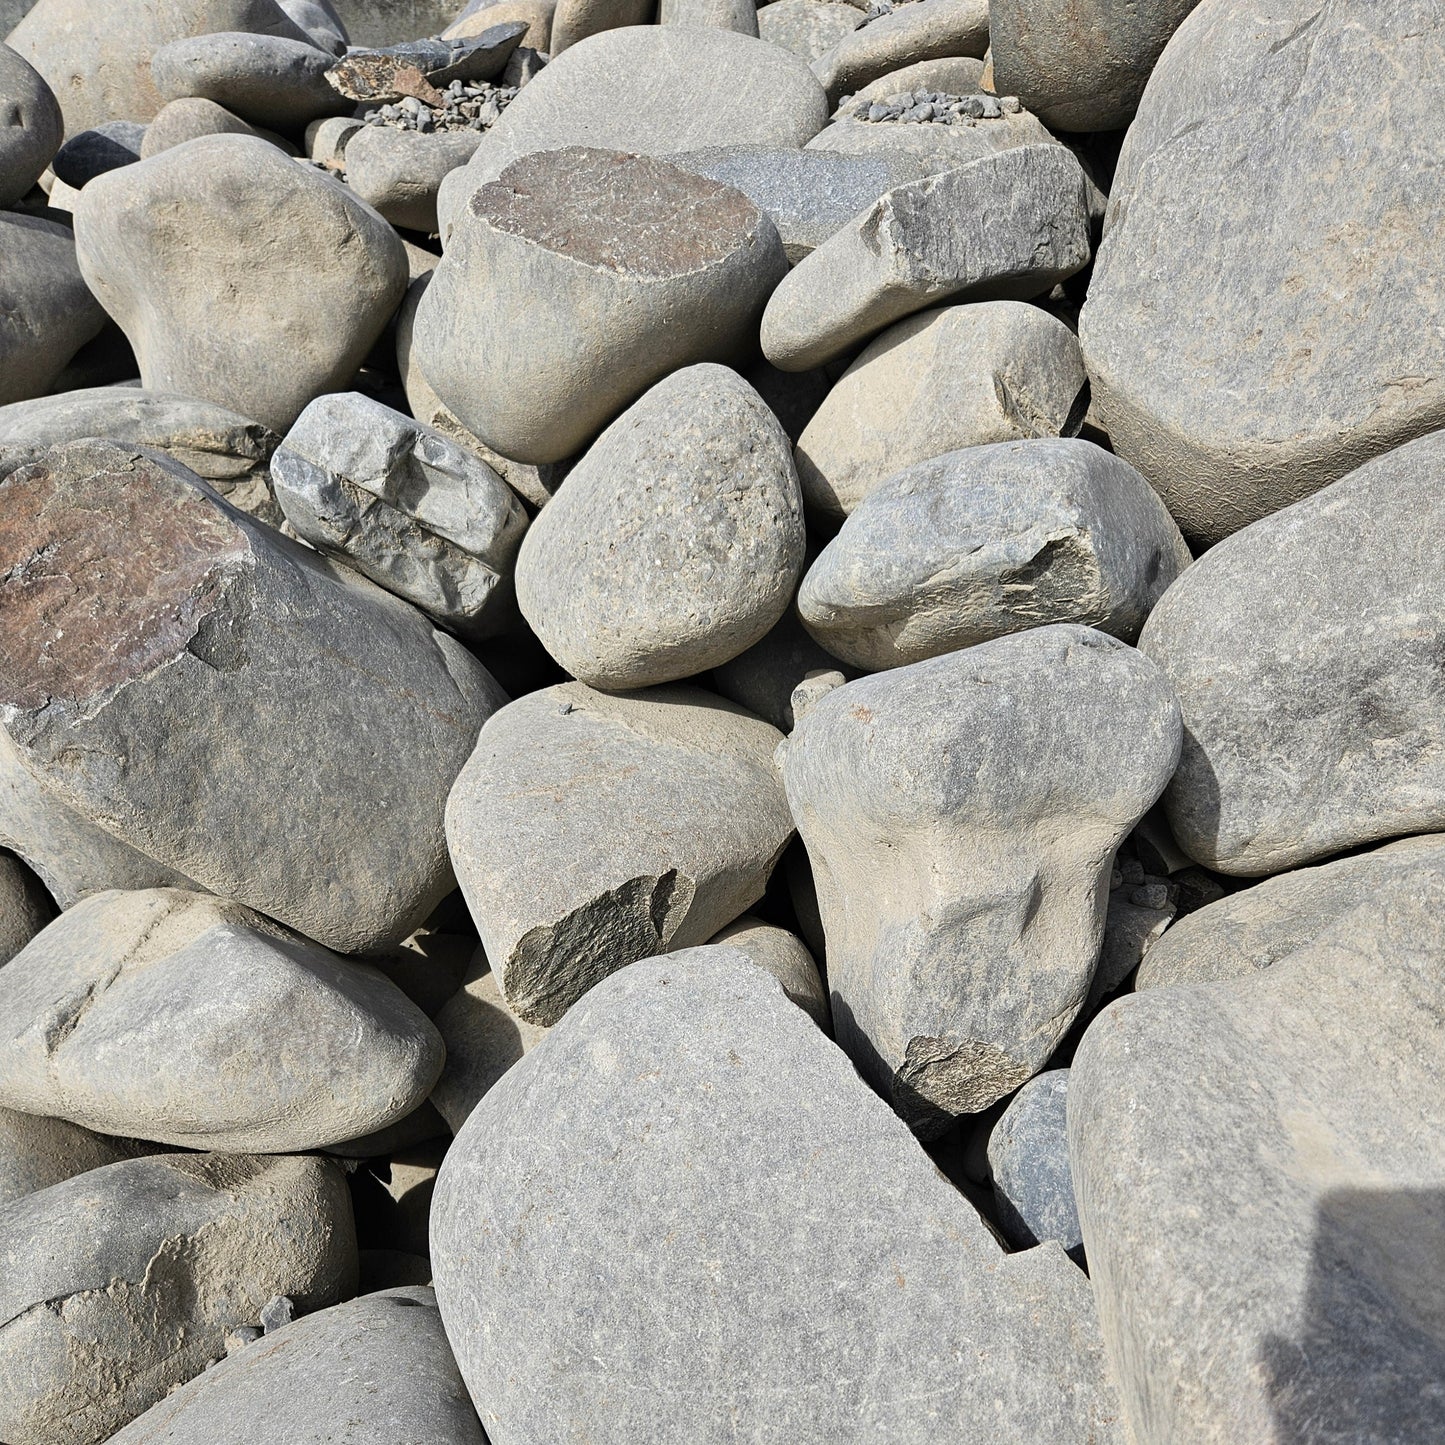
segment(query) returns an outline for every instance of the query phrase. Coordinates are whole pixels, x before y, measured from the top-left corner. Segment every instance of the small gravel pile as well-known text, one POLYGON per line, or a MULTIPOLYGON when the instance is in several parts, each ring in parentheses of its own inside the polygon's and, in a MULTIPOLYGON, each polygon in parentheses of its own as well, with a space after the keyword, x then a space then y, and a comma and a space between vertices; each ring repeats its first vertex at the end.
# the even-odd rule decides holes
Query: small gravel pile
POLYGON ((424 133, 468 130, 485 131, 497 121, 508 104, 516 97, 519 87, 510 85, 452 80, 444 92, 444 105, 430 106, 415 97, 404 97, 398 102, 367 111, 363 118, 365 123, 424 133))
POLYGON ((879 19, 893 13, 898 6, 915 3, 919 0, 872 0, 866 10, 864 21, 865 25, 872 21, 879 19))
POLYGON ((1011 114, 1018 114, 1022 108, 1018 98, 1010 96, 998 97, 985 92, 963 96, 939 92, 904 91, 879 100, 861 102, 850 112, 853 119, 871 123, 894 122, 972 125, 981 120, 996 120, 1011 114))

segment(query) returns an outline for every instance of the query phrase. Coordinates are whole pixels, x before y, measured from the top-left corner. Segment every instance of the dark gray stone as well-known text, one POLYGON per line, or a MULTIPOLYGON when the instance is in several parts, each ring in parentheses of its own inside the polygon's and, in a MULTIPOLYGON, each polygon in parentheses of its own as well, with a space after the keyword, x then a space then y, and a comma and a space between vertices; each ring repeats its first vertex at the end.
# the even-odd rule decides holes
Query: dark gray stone
POLYGON ((97 176, 139 160, 148 126, 132 121, 105 121, 92 128, 73 135, 61 146, 51 162, 51 168, 58 180, 78 190, 97 176))
POLYGON ((1055 1069, 1037 1075, 1020 1088, 989 1135, 987 1154, 996 1208, 1005 1237, 1014 1248, 1025 1249, 1046 1241, 1055 1241, 1078 1263, 1083 1264, 1083 1246, 1069 1163, 1067 1125, 1068 1069, 1055 1069))
POLYGON ((76 1176, 151 1151, 152 1147, 135 1141, 103 1137, 69 1122, 0 1107, 0 1208, 25 1195, 32 1194, 76 1176))
POLYGON ((7 46, 0 46, 0 101, 4 107, 0 135, 0 207, 10 207, 20 200, 35 184, 60 147, 63 136, 63 120, 55 96, 41 75, 21 56, 7 46))
POLYGON ((794 727, 792 693, 812 673, 841 669, 843 665, 810 636, 797 615, 796 607, 791 604, 775 627, 754 646, 713 670, 712 682, 718 693, 761 717, 785 734, 794 727))

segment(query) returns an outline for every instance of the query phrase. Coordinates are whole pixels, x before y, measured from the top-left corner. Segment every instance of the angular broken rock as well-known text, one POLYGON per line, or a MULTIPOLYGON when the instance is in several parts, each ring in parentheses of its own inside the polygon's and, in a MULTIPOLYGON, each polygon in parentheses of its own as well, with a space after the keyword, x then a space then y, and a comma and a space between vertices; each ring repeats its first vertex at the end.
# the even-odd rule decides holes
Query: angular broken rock
POLYGON ((1343 0, 1323 11, 1318 0, 1207 0, 1189 16, 1164 51, 1119 159, 1107 231, 1079 324, 1098 420, 1116 449, 1157 487, 1187 537, 1212 542, 1315 491, 1368 459, 1445 424, 1445 374, 1434 339, 1445 320, 1445 295, 1435 283, 1435 257, 1445 242, 1445 196, 1432 181, 1445 130, 1445 115, 1432 96, 1435 57, 1445 40, 1445 16, 1423 0, 1343 0), (1342 115, 1379 116, 1381 123, 1341 125, 1342 115))
POLYGON ((809 569, 798 592, 798 613, 821 646, 845 661, 870 672, 895 667, 1049 623, 1080 622, 1133 643, 1159 597, 1191 562, 1189 551, 1157 493, 1127 463, 1085 440, 1040 439, 966 448, 905 468, 866 495, 809 569))
MULTIPOLYGON (((908 122, 900 119, 872 122, 858 118, 857 110, 871 110, 871 102, 855 99, 847 101, 836 118, 808 143, 807 151, 912 160, 927 175, 957 168, 984 157, 1028 144, 1059 145, 1043 124, 1028 111, 1008 111, 970 125, 908 122)), ((885 84, 882 99, 911 90, 905 83, 885 84)), ((978 88, 972 85, 963 94, 970 95, 978 88)))
POLYGON ((1067 1124, 1068 1069, 1054 1069, 1035 1076, 1021 1087, 989 1135, 987 1155, 996 1209, 1006 1240, 1018 1250, 1048 1241, 1056 1242, 1078 1263, 1083 1263, 1083 1247, 1069 1163, 1067 1124))
POLYGON ((773 867, 793 831, 772 755, 781 735, 769 725, 701 690, 673 686, 622 695, 600 694, 575 681, 534 692, 498 712, 485 728, 447 803, 447 834, 459 880, 508 1006, 529 1023, 552 1024, 596 982, 639 958, 705 941, 760 899, 773 867))
POLYGON ((770 362, 794 372, 823 364, 890 323, 942 300, 1031 299, 1084 267, 1090 255, 1085 174, 1071 152, 1060 145, 1026 145, 891 190, 802 261, 774 290, 762 320, 762 346, 770 362))
POLYGON ((109 1445, 257 1445, 335 1445, 347 1436, 414 1445, 485 1445, 485 1438, 458 1371, 430 1288, 405 1287, 369 1294, 300 1319, 229 1356, 162 1400, 111 1439, 109 1445))
POLYGON ((223 504, 178 463, 111 443, 90 440, 58 448, 0 481, 0 607, 15 623, 0 632, 0 836, 34 867, 63 906, 101 888, 197 884, 247 904, 344 953, 380 949, 412 932, 453 886, 442 833, 442 803, 484 720, 504 698, 482 665, 414 609, 223 504))
POLYGON ((842 37, 835 46, 812 62, 812 69, 826 90, 831 103, 889 73, 925 60, 955 57, 983 57, 989 43, 989 0, 919 0, 915 3, 901 4, 842 37))
POLYGON ((1169 676, 1183 711, 1185 731, 1180 767, 1164 799, 1174 836, 1193 859, 1226 874, 1266 875, 1393 835, 1445 829, 1445 680, 1439 661, 1445 646, 1445 604, 1433 579, 1445 560, 1445 543, 1434 520, 1443 508, 1437 479, 1445 462, 1445 433, 1438 432, 1378 458, 1324 490, 1254 524, 1212 549, 1164 595, 1141 636, 1140 646, 1169 676))
POLYGON ((441 102, 439 91, 453 80, 472 82, 490 80, 501 73, 526 32, 527 26, 510 20, 465 37, 408 41, 382 49, 353 51, 328 71, 327 80, 334 91, 350 100, 374 103, 393 102, 409 96, 433 105, 441 102))
POLYGON ((503 455, 524 462, 552 462, 573 454, 647 386, 679 367, 701 360, 733 360, 755 345, 758 317, 787 265, 774 224, 743 194, 655 159, 574 147, 525 157, 471 196, 417 310, 412 348, 425 378, 462 424, 503 455))
POLYGON ((1438 895, 1400 890, 1388 900, 1364 902, 1265 973, 1220 983, 1148 990, 1117 1000, 1092 1023, 1073 1058, 1068 1108, 1072 1166, 1089 1265, 1114 1372, 1136 1438, 1192 1445, 1208 1441, 1421 1441, 1445 1438, 1445 1344, 1438 1324, 1445 1281, 1445 1115, 1439 1083, 1445 967, 1438 895))
POLYGON ((860 1439, 887 1445, 931 1439, 978 1445, 1004 1438, 1026 1445, 1117 1441, 1117 1405, 1103 1369, 1087 1281, 1053 1246, 1008 1258, 980 1219, 777 983, 729 947, 637 963, 599 986, 480 1102, 444 1160, 431 1215, 438 1303, 483 1424, 497 1440, 687 1441, 697 1445, 747 1440, 817 1445, 860 1439))
POLYGON ((573 677, 592 687, 616 691, 680 680, 725 662, 759 641, 776 624, 791 600, 803 563, 806 536, 791 447, 775 417, 754 389, 727 367, 707 364, 680 369, 652 388, 601 434, 527 532, 517 563, 517 597, 522 613, 552 657, 573 677))
POLYGON ((0 1105, 70 1121, 98 1131, 194 1149, 263 1153, 301 1152, 326 1147, 389 1126, 425 1101, 441 1068, 444 1046, 425 1015, 382 975, 290 934, 237 904, 178 889, 92 894, 53 922, 0 972, 0 1105))
POLYGON ((223 1354, 228 1331, 257 1325, 269 1301, 285 1295, 303 1312, 330 1306, 354 1291, 358 1265, 347 1186, 339 1166, 315 1157, 178 1154, 128 1160, 98 1168, 0 1207, 0 1352, 0 1436, 13 1445, 96 1445, 223 1354))
POLYGON ((0 207, 11 207, 32 188, 61 145, 64 124, 56 97, 47 83, 25 59, 7 45, 0 45, 0 94, 7 109, 0 131, 0 207))
POLYGON ((55 910, 52 902, 32 871, 11 854, 0 852, 0 965, 7 963, 54 917, 55 910))
POLYGON ((271 464, 278 501, 298 535, 325 553, 341 557, 361 573, 453 629, 473 635, 487 631, 511 593, 507 585, 527 521, 521 502, 487 465, 441 434, 357 392, 324 396, 311 403, 287 435, 271 464))
POLYGON ((789 801, 813 866, 824 928, 836 1036, 863 1073, 921 1135, 934 1135, 960 1114, 978 1112, 1023 1083, 1043 1065, 1084 1004, 1100 947, 1108 873, 1116 847, 1165 787, 1179 750, 1179 710, 1161 673, 1134 649, 1090 628, 1064 624, 1036 629, 839 687, 815 704, 792 733, 782 761, 789 801))
POLYGON ((474 130, 422 133, 381 125, 362 125, 348 140, 343 151, 347 185, 393 225, 425 233, 437 231, 437 198, 443 179, 470 159, 483 137, 474 130))
MULTIPOLYGON (((787 996, 808 1014, 826 1032, 832 1032, 827 993, 814 960, 806 945, 795 934, 750 915, 745 915, 714 935, 710 945, 724 945, 743 954, 758 967, 775 977, 787 996)), ((702 950, 683 950, 684 954, 702 956, 702 950)), ((707 957, 716 956, 709 950, 707 957)))
POLYGON ((74 235, 69 229, 52 221, 16 213, 0 212, 0 291, 6 318, 0 330, 0 406, 46 395, 77 351, 99 332, 105 320, 105 313, 88 288, 78 265, 74 235))
POLYGON ((347 384, 405 294, 408 267, 401 240, 376 212, 318 169, 298 164, 261 138, 224 135, 201 138, 97 178, 86 186, 76 207, 76 241, 81 273, 133 345, 146 388, 195 394, 283 432, 313 397, 347 384))
POLYGON ((1438 912, 1445 911, 1445 836, 1427 835, 1400 840, 1345 859, 1281 874, 1217 901, 1182 918, 1155 943, 1139 967, 1137 989, 1249 978, 1310 945, 1363 903, 1376 902, 1387 908, 1409 907, 1426 900, 1438 912))
POLYGON ((1027 438, 1066 435, 1080 426, 1087 379, 1076 338, 1064 323, 1040 308, 1013 300, 938 308, 906 318, 879 335, 843 373, 798 439, 796 459, 805 502, 813 514, 830 519, 846 516, 876 487, 906 467, 963 448, 1027 438))
POLYGON ((151 1151, 149 1146, 134 1141, 104 1137, 69 1122, 0 1107, 0 1209, 25 1195, 32 1194, 86 1172, 151 1151))

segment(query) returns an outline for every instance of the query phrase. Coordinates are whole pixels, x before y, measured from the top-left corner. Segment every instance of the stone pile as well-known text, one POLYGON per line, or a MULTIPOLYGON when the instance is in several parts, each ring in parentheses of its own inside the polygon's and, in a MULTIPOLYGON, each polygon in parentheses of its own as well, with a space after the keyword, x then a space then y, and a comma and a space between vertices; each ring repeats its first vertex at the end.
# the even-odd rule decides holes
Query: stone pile
POLYGON ((0 51, 0 1441, 5 1445, 1215 1445, 1422 1445, 1445 1437, 1445 362, 1441 362, 1445 18, 1419 0, 516 0, 350 6, 335 0, 34 0, 0 51))

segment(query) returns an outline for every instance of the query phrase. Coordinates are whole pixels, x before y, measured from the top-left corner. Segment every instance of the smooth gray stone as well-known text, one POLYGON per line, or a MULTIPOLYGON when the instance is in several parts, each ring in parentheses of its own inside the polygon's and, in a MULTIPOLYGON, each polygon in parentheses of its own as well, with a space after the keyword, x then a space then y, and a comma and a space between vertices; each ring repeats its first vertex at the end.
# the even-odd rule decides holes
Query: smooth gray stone
POLYGON ((139 158, 145 159, 192 140, 211 135, 230 134, 257 136, 259 131, 215 101, 200 97, 188 97, 169 101, 146 128, 139 158))
POLYGON ((708 693, 676 685, 621 695, 603 694, 574 681, 535 692, 505 707, 487 724, 447 803, 447 835, 456 872, 507 1005, 528 1023, 552 1024, 596 982, 639 958, 703 942, 758 901, 794 828, 772 756, 781 735, 772 727, 708 693))
POLYGON ((351 43, 358 46, 382 46, 413 39, 420 35, 439 35, 458 11, 458 0, 334 0, 335 9, 346 24, 351 43))
POLYGON ((985 63, 982 58, 967 56, 946 56, 916 62, 891 71, 864 85, 845 101, 840 103, 840 111, 846 103, 868 100, 886 100, 888 96, 907 90, 960 95, 982 92, 985 63))
POLYGON ((0 1209, 27 1194, 32 1194, 86 1172, 151 1151, 150 1146, 130 1140, 103 1137, 69 1122, 0 1107, 0 1209))
POLYGON ((1445 682, 1438 659, 1445 642, 1445 606, 1433 580, 1445 561, 1435 517, 1442 506, 1437 479, 1445 462, 1445 433, 1435 433, 1368 463, 1345 479, 1240 532, 1209 552, 1164 595, 1144 631, 1139 645, 1164 669, 1179 698, 1185 725, 1184 750, 1165 800, 1173 835, 1193 859, 1222 873, 1247 876, 1270 874, 1394 835, 1445 829, 1445 682))
POLYGON ((97 1445, 223 1354, 229 1331, 258 1324, 265 1307, 278 1296, 288 1297, 300 1313, 327 1307, 354 1292, 358 1265, 348 1191, 339 1167, 316 1157, 177 1154, 112 1163, 0 1207, 0 1385, 0 1436, 13 1445, 97 1445))
POLYGON ((364 575, 457 631, 475 635, 494 629, 509 597, 509 579, 527 521, 522 504, 491 468, 440 433, 356 392, 319 397, 303 412, 272 460, 277 499, 299 536, 323 552, 342 558, 364 575))
POLYGON ((673 372, 624 412, 591 447, 523 538, 516 571, 517 600, 523 615, 546 649, 568 674, 591 687, 617 691, 677 681, 726 662, 763 638, 787 609, 802 571, 806 541, 801 498, 788 437, 756 391, 728 367, 703 364, 673 372))
MULTIPOLYGON (((762 319, 763 354, 782 370, 805 370, 831 360, 892 322, 944 300, 1032 299, 1082 268, 1090 258, 1085 175, 1071 152, 1059 145, 1026 145, 894 189, 816 249, 776 287, 762 319)), ((940 1, 916 0, 913 9, 940 1)))
POLYGON ((518 49, 528 49, 551 56, 551 31, 558 0, 485 0, 475 3, 468 3, 440 32, 443 39, 471 38, 498 24, 516 22, 524 23, 528 27, 519 42, 518 49))
POLYGON ((158 449, 199 476, 231 504, 274 525, 281 517, 270 488, 269 462, 281 438, 272 430, 222 407, 187 396, 128 387, 94 387, 35 399, 0 408, 0 449, 10 461, 21 455, 28 457, 52 446, 96 436, 140 447, 158 449))
POLYGON ((812 62, 812 69, 826 89, 831 103, 836 104, 842 95, 853 93, 877 78, 921 61, 953 57, 983 57, 989 42, 989 0, 917 0, 869 22, 842 38, 835 46, 812 62))
POLYGON ((805 501, 811 513, 830 520, 844 517, 883 482, 908 466, 967 447, 1070 433, 1080 425, 1087 379, 1076 338, 1064 323, 1038 307, 1012 300, 931 309, 898 322, 874 339, 840 377, 797 440, 796 458, 805 501))
POLYGON ((826 941, 836 1037, 863 1073, 921 1135, 930 1136, 1014 1090, 1042 1067, 1083 1006, 1099 955, 1109 872, 1116 848, 1167 783, 1179 751, 1179 711, 1162 674, 1141 654, 1094 629, 1064 624, 1043 627, 838 687, 816 703, 794 729, 782 759, 788 799, 813 866, 826 941))
POLYGON ((757 38, 759 34, 759 16, 755 0, 661 0, 658 9, 658 24, 696 26, 721 29, 757 38))
POLYGON ((55 915, 54 905, 38 879, 21 861, 8 853, 0 852, 0 966, 8 963, 55 915))
POLYGON ((1146 84, 1166 43, 1200 0, 1152 0, 1142 5, 1135 0, 1085 0, 1062 7, 1049 0, 990 0, 990 44, 996 93, 1015 95, 1050 126, 1074 133, 1123 129, 1133 118, 1146 84))
POLYGON ((1251 978, 1314 942, 1363 903, 1377 902, 1386 907, 1407 907, 1424 900, 1445 911, 1445 839, 1438 834, 1403 839, 1361 854, 1318 866, 1281 874, 1217 901, 1178 920, 1151 949, 1140 966, 1136 986, 1140 989, 1251 978))
MULTIPOLYGON (((959 167, 984 157, 1026 145, 1059 144, 1044 125, 1027 111, 1002 114, 992 119, 980 119, 971 126, 896 121, 868 122, 853 117, 854 107, 869 101, 848 101, 834 120, 808 142, 807 150, 814 152, 911 159, 923 173, 934 174, 959 167)), ((911 89, 930 89, 936 92, 940 87, 884 84, 893 77, 884 77, 880 99, 911 89)), ((977 90, 975 86, 962 93, 969 94, 977 90)))
POLYGON ((1039 1074, 1023 1085, 990 1133, 987 1151, 996 1208, 1005 1237, 1015 1249, 1024 1249, 1048 1241, 1056 1242, 1078 1263, 1083 1264, 1083 1245, 1068 1156, 1067 1113, 1068 1069, 1056 1069, 1039 1074))
POLYGON ((33 866, 63 906, 104 887, 199 886, 246 904, 343 953, 384 949, 411 934, 454 885, 442 834, 442 802, 485 720, 504 698, 485 668, 414 609, 219 501, 196 476, 157 454, 92 440, 61 447, 0 483, 0 605, 15 622, 0 633, 0 838, 33 866), (162 739, 165 745, 138 750, 137 738, 162 739))
POLYGON ((797 595, 800 618, 823 648, 867 672, 896 667, 1049 623, 1082 623, 1134 643, 1157 600, 1192 560, 1188 549, 1158 495, 1127 463, 1085 440, 1039 439, 970 447, 906 467, 865 496, 808 570, 797 595))
POLYGON ((1445 1439, 1445 1343, 1439 1305, 1445 1286, 1445 1114, 1439 1082, 1445 968, 1437 897, 1401 895, 1361 905, 1292 956, 1252 979, 1140 992, 1117 1000, 1092 1023, 1075 1054, 1068 1091, 1071 1161, 1089 1266, 1109 1354, 1136 1440, 1169 1442, 1302 1441, 1325 1445, 1445 1439))
POLYGON ((820 1445, 863 1439, 883 1445, 932 1439, 978 1445, 1003 1438, 1029 1445, 1118 1440, 1117 1407, 1102 1365, 1087 1282, 1055 1247, 1005 1257, 986 1227, 833 1046, 767 975, 729 947, 637 962, 601 985, 480 1102, 444 1160, 431 1215, 437 1296, 461 1368, 491 1438, 523 1445, 582 1440, 820 1445))
POLYGON ((777 624, 764 638, 739 656, 713 669, 712 684, 722 696, 758 715, 786 734, 795 726, 791 696, 810 673, 846 669, 807 632, 791 604, 777 624))
POLYGON ((1166 46, 1119 158, 1107 231, 1079 326, 1098 422, 1123 456, 1157 487, 1187 537, 1212 542, 1321 488, 1373 457, 1445 424, 1445 375, 1434 338, 1445 321, 1435 259, 1445 241, 1445 198, 1434 180, 1445 122, 1431 90, 1445 39, 1445 17, 1428 0, 1341 0, 1323 12, 1316 0, 1205 0, 1166 46), (1375 123, 1342 125, 1341 116, 1376 116, 1375 123))
MULTIPOLYGON (((738 361, 756 346, 758 318, 787 264, 773 223, 740 191, 703 179, 658 159, 573 147, 525 157, 472 195, 446 243, 445 253, 416 309, 412 348, 423 375, 440 399, 465 427, 503 455, 527 463, 556 462, 577 452, 638 395, 670 372, 697 361, 738 361)), ((687 35, 720 35, 724 32, 675 31, 687 35)))
POLYGON ((51 169, 59 181, 78 190, 97 175, 136 162, 139 158, 149 126, 131 121, 104 121, 94 127, 72 135, 59 149, 51 161, 51 169))
POLYGON ((379 125, 363 125, 349 137, 344 152, 347 185, 393 225, 430 234, 438 230, 437 197, 443 179, 452 171, 467 163, 483 138, 475 131, 421 133, 379 125))
POLYGON ((91 0, 36 0, 5 42, 31 63, 51 86, 62 109, 68 136, 112 120, 147 123, 165 103, 152 82, 151 59, 157 50, 175 40, 221 32, 249 32, 309 42, 309 36, 272 0, 106 0, 102 19, 91 0))
POLYGON ((829 50, 863 23, 863 13, 853 6, 833 0, 777 0, 757 10, 757 25, 760 38, 791 52, 810 62, 829 50))
POLYGON ((0 1106, 68 1120, 96 1131, 195 1149, 258 1153, 296 1153, 330 1146, 389 1126, 417 1108, 429 1094, 443 1063, 443 1042, 423 1013, 384 976, 285 931, 242 906, 199 893, 156 890, 93 894, 51 923, 0 971, 0 1106))
POLYGON ((0 45, 0 162, 0 208, 13 206, 32 188, 59 149, 63 136, 63 122, 58 103, 48 84, 23 57, 7 46, 0 45))
POLYGON ((314 44, 338 57, 345 54, 350 44, 346 24, 331 0, 277 0, 278 5, 295 23, 303 29, 314 44))
POLYGON ((216 403, 284 432, 314 396, 348 384, 405 294, 408 277, 405 249, 389 224, 351 192, 313 167, 297 163, 260 138, 223 135, 201 138, 95 179, 86 186, 75 206, 76 242, 81 274, 134 346, 144 387, 184 392, 216 403))
MULTIPOLYGON (((777 229, 789 263, 795 264, 886 192, 925 173, 905 157, 832 157, 791 148, 746 147, 732 146, 669 155, 668 160, 686 170, 740 190, 770 217, 777 229)), ((852 7, 832 0, 819 7, 856 14, 852 7)))
MULTIPOLYGON (((789 999, 805 1011, 825 1033, 831 1033, 831 1019, 827 993, 813 957, 801 939, 785 929, 769 924, 750 914, 746 914, 719 932, 709 941, 710 945, 724 945, 743 954, 754 964, 777 979, 789 999)), ((695 949, 676 952, 674 958, 713 956, 710 950, 695 949)))
POLYGON ((311 123, 305 133, 305 152, 309 159, 333 173, 345 173, 345 153, 350 141, 364 129, 368 128, 364 122, 353 117, 328 117, 311 123))
POLYGON ((372 1293, 305 1317, 229 1356, 157 1404, 112 1438, 108 1445, 246 1445, 337 1445, 341 1442, 403 1442, 407 1445, 485 1445, 485 1438, 454 1361, 431 1288, 403 1287, 372 1293))
POLYGON ((5 321, 0 330, 0 406, 45 395, 81 347, 100 332, 106 314, 86 285, 78 260, 73 232, 51 220, 0 211, 0 294, 4 295, 5 321))

